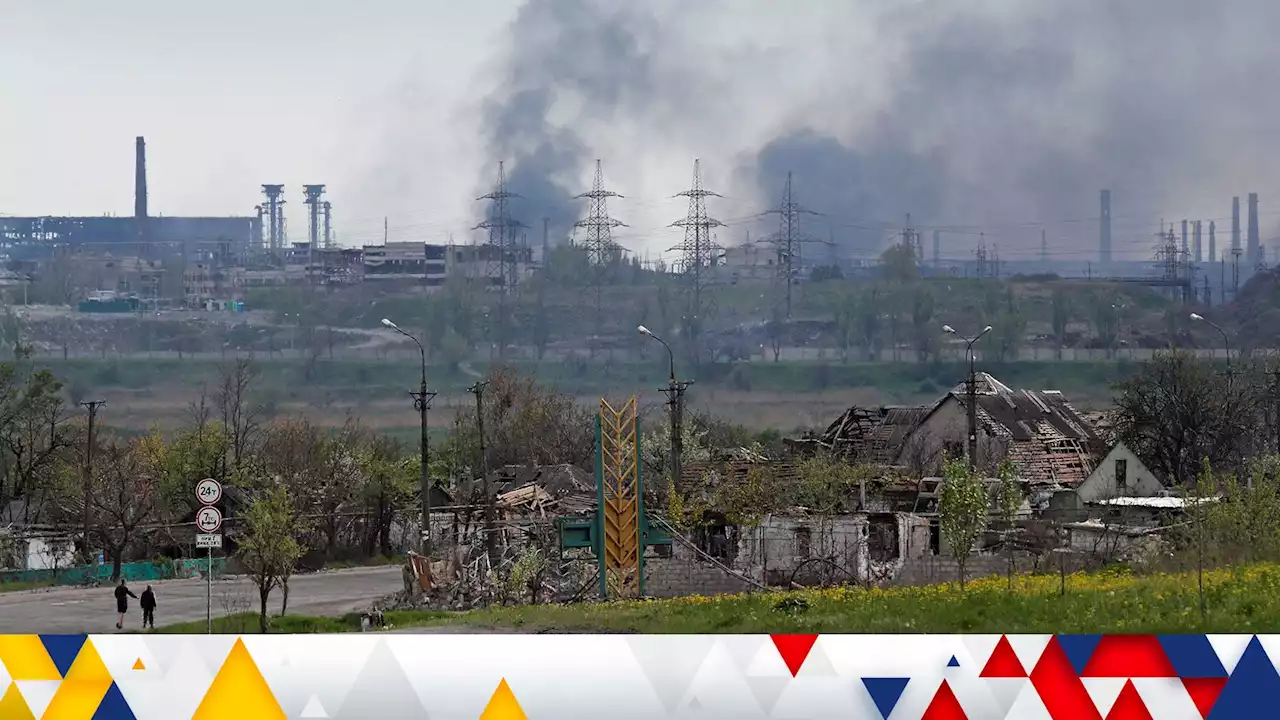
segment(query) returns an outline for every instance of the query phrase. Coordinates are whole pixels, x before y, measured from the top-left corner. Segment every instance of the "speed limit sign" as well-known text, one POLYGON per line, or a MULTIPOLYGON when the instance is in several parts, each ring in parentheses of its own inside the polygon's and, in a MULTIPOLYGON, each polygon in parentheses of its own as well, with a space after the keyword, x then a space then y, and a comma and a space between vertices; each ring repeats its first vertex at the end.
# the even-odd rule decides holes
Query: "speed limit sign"
POLYGON ((215 480, 211 478, 206 478, 197 483, 195 492, 198 501, 203 505, 212 505, 216 504, 221 500, 222 494, 222 486, 215 480))
POLYGON ((200 509, 196 516, 196 525, 198 530, 203 533, 214 533, 221 527, 223 519, 220 511, 216 507, 206 506, 200 509))

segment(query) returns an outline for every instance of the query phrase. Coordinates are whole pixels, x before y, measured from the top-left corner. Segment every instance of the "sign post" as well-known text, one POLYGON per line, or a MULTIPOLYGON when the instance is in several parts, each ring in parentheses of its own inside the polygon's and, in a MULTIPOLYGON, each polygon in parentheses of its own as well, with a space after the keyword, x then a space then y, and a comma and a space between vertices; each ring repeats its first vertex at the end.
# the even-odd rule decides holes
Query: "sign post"
POLYGON ((215 505, 222 499, 222 485, 212 478, 206 478, 197 483, 195 493, 200 506, 196 516, 196 525, 198 532, 196 539, 196 547, 207 549, 206 594, 206 617, 207 633, 212 634, 212 612, 211 599, 212 577, 212 554, 214 547, 222 547, 222 535, 220 531, 223 519, 222 514, 215 505))

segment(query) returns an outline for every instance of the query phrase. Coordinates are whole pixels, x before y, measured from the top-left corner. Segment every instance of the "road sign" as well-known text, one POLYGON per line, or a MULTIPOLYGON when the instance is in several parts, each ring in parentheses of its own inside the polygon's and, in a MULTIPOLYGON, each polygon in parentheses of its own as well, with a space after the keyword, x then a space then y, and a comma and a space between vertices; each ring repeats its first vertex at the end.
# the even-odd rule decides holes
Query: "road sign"
POLYGON ((196 516, 196 528, 203 533, 214 533, 221 527, 223 519, 221 513, 217 508, 210 506, 205 506, 200 509, 196 516))
POLYGON ((223 534, 207 534, 203 533, 196 535, 196 548, 201 549, 220 549, 222 546, 223 534))
POLYGON ((222 486, 215 480, 211 478, 207 478, 198 482, 196 486, 196 496, 199 502, 204 505, 213 505, 219 502, 222 496, 222 486))

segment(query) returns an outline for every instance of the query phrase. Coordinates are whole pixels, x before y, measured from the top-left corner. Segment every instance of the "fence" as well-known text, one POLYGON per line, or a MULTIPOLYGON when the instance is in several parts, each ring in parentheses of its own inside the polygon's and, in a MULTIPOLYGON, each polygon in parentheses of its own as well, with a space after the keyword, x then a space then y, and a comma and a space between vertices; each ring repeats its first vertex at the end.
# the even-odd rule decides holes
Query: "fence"
MULTIPOLYGON (((59 569, 19 570, 0 571, 0 585, 8 583, 52 583, 58 585, 72 585, 85 584, 93 581, 106 582, 111 580, 112 568, 110 563, 101 565, 86 565, 59 569)), ((208 568, 208 559, 178 559, 166 561, 123 563, 121 567, 120 577, 129 582, 146 582, 202 576, 208 568)), ((226 558, 214 558, 212 568, 213 575, 217 577, 226 571, 226 558)))

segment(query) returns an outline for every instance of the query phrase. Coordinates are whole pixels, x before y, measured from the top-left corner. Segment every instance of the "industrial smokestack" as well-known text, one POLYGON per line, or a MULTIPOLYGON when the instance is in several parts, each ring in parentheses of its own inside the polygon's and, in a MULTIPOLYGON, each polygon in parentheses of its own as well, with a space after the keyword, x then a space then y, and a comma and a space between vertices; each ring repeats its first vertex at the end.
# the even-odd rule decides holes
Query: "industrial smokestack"
POLYGON ((1210 263, 1215 262, 1217 258, 1216 251, 1216 239, 1215 235, 1216 227, 1216 223, 1211 220, 1209 224, 1208 245, 1208 260, 1210 263))
POLYGON ((1194 261, 1197 265, 1203 262, 1202 247, 1202 221, 1198 220, 1193 223, 1193 249, 1194 261))
POLYGON ((1231 250, 1234 252, 1239 250, 1241 246, 1240 243, 1241 238, 1240 233, 1241 229, 1240 220, 1240 206, 1239 197, 1235 196, 1232 202, 1232 227, 1231 250))
POLYGON ((1102 263, 1110 263, 1112 259, 1111 214, 1111 195, 1110 190, 1103 189, 1100 196, 1100 259, 1102 263))
POLYGON ((1181 222, 1181 231, 1182 251, 1185 257, 1189 252, 1188 221, 1184 218, 1181 222))
POLYGON ((135 205, 134 214, 136 239, 138 244, 138 258, 146 257, 148 247, 147 238, 147 220, 148 216, 147 197, 146 162, 145 139, 140 136, 135 139, 135 205))
POLYGON ((1250 264, 1255 267, 1264 260, 1260 243, 1258 212, 1258 193, 1249 193, 1248 198, 1248 244, 1250 264))

